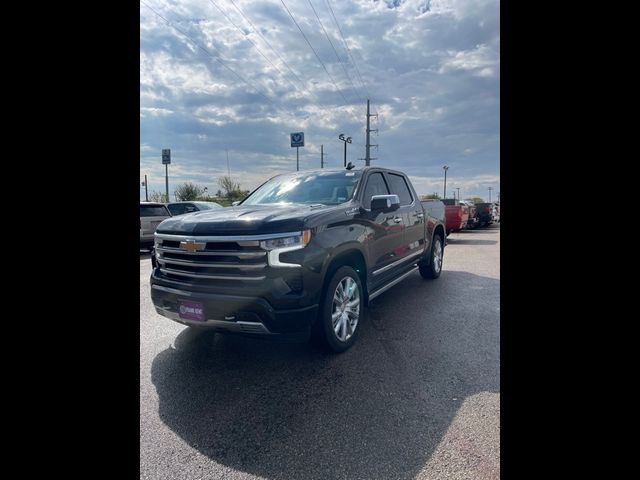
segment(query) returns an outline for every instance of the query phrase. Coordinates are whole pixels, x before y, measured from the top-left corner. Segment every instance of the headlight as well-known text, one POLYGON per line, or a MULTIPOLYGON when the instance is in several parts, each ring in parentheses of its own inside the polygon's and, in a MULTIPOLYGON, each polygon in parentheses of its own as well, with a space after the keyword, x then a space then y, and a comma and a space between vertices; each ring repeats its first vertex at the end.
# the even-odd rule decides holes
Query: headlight
POLYGON ((261 248, 268 250, 273 250, 285 248, 295 247, 302 248, 310 242, 311 238, 311 230, 305 230, 299 235, 281 238, 278 238, 261 241, 260 244, 261 248))
POLYGON ((275 267, 300 267, 300 264, 289 263, 280 261, 280 254, 304 248, 311 240, 311 230, 305 230, 299 235, 270 239, 262 241, 260 243, 261 248, 269 251, 268 256, 269 265, 275 267))

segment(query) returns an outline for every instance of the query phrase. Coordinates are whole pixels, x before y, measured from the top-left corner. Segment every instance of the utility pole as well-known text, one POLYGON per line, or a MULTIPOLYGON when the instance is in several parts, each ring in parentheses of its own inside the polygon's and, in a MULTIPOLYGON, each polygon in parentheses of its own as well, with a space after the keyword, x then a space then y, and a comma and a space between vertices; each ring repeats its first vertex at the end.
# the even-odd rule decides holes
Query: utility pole
POLYGON ((145 201, 149 202, 148 197, 148 189, 147 176, 145 173, 145 201))
POLYGON ((321 144, 321 168, 324 168, 324 162, 323 157, 326 155, 323 151, 323 144, 321 144))
POLYGON ((374 116, 377 118, 378 114, 370 114, 370 101, 371 100, 367 99, 367 103, 366 126, 366 153, 365 158, 366 166, 370 166, 370 161, 376 159, 370 157, 370 147, 373 146, 377 147, 379 145, 370 145, 370 132, 377 132, 377 129, 374 130, 370 129, 370 117, 374 116))
POLYGON ((488 187, 489 193, 489 203, 491 203, 491 195, 492 187, 488 187))

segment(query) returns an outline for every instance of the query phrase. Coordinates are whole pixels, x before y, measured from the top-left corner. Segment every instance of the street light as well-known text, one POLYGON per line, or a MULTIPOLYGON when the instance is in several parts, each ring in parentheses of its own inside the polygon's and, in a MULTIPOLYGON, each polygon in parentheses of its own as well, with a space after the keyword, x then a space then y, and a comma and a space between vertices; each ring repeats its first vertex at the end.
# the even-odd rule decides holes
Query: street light
POLYGON ((447 166, 443 166, 444 172, 444 193, 443 198, 446 199, 446 180, 447 170, 450 168, 447 166))
POLYGON ((491 203, 491 195, 492 187, 488 187, 489 193, 489 203, 491 203))
POLYGON ((456 187, 457 191, 458 201, 460 201, 460 192, 459 194, 460 188, 458 187, 456 187))
POLYGON ((347 137, 346 140, 343 133, 342 133, 340 134, 339 135, 339 139, 344 142, 344 167, 348 166, 347 165, 347 160, 346 162, 347 154, 347 143, 352 143, 352 137, 347 137))

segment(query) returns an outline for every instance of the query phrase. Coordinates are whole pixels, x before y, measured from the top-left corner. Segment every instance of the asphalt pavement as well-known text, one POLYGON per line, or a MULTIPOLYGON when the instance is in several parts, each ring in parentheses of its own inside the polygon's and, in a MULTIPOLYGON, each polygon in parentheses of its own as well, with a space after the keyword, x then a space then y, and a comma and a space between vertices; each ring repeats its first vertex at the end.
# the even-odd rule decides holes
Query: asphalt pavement
POLYGON ((149 479, 463 479, 498 479, 500 475, 500 297, 500 225, 493 225, 485 229, 450 234, 445 252, 442 276, 438 280, 424 280, 417 272, 375 299, 361 324, 358 341, 347 353, 328 354, 306 344, 281 343, 190 330, 155 313, 149 295, 150 259, 141 253, 140 266, 140 479, 149 479))

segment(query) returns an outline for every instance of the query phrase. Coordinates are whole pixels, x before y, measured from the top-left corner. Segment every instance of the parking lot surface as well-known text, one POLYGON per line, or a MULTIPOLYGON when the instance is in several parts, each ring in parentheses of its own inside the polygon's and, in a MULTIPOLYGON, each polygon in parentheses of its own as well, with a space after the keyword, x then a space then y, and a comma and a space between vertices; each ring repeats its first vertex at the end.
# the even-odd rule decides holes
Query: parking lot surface
POLYGON ((440 479, 498 479, 500 474, 500 333, 500 229, 496 224, 488 228, 449 235, 441 278, 426 282, 417 272, 374 300, 360 328, 358 340, 350 350, 340 355, 326 353, 303 343, 281 343, 191 330, 156 314, 149 295, 150 256, 140 255, 140 479, 440 479))

